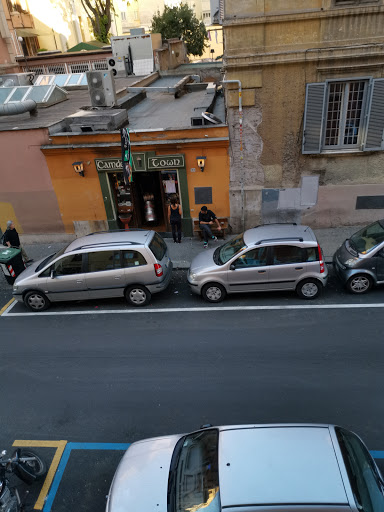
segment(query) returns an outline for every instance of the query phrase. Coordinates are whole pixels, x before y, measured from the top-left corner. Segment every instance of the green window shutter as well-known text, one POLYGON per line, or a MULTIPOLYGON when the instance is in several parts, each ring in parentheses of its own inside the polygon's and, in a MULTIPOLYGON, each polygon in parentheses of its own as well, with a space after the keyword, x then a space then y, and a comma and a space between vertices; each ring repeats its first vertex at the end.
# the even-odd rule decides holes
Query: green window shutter
POLYGON ((321 152, 321 143, 323 120, 324 105, 326 88, 326 83, 313 83, 306 86, 306 95, 304 121, 302 152, 304 154, 316 154, 321 152))
POLYGON ((384 143, 383 139, 384 135, 384 79, 374 79, 372 82, 372 89, 369 107, 369 114, 367 124, 367 133, 364 151, 369 151, 384 150, 384 143))

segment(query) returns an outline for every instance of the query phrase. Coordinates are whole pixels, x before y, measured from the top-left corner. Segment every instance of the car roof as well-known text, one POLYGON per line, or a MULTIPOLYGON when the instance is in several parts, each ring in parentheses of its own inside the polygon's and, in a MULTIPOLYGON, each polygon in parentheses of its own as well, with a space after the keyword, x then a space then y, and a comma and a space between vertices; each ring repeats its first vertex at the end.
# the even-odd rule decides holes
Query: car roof
POLYGON ((293 425, 221 427, 219 441, 219 482, 222 507, 267 505, 323 505, 327 504, 338 505, 348 505, 348 500, 331 435, 332 426, 324 425, 293 425))
POLYGON ((312 243, 318 243, 312 230, 309 226, 292 224, 269 224, 256 227, 245 231, 244 234, 244 240, 247 246, 253 245, 262 241, 268 242, 279 241, 290 241, 285 239, 292 239, 291 242, 298 241, 312 243))
POLYGON ((103 247, 123 245, 143 245, 150 239, 150 235, 155 232, 148 230, 141 230, 139 231, 128 231, 106 232, 100 232, 92 233, 83 237, 78 238, 68 245, 64 252, 66 253, 81 249, 86 249, 98 247, 102 248, 103 247))

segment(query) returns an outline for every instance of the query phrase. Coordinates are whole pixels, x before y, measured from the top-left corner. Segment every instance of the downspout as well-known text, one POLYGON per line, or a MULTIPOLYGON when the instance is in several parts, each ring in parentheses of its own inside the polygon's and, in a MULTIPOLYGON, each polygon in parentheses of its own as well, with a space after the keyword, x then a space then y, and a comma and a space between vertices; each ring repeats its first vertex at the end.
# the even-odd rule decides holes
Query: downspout
POLYGON ((24 101, 4 104, 5 105, 0 105, 0 116, 16 115, 28 112, 30 112, 30 116, 37 115, 37 106, 34 100, 29 99, 24 101))
POLYGON ((242 85, 240 80, 224 80, 220 83, 226 84, 230 83, 234 83, 238 84, 239 106, 239 133, 240 153, 241 175, 241 194, 242 216, 241 214, 242 229, 244 232, 245 228, 245 203, 244 186, 244 182, 243 171, 244 173, 243 164, 243 121, 242 98, 242 85))

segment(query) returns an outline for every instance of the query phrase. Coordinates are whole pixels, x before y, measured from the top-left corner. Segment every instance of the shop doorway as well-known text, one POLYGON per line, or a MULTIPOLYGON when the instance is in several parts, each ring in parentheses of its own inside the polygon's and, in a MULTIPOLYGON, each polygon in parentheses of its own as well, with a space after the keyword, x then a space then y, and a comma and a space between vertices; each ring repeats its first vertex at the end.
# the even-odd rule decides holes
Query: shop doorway
POLYGON ((159 232, 170 232, 170 226, 168 223, 168 208, 171 198, 175 195, 180 202, 178 175, 177 170, 163 170, 159 171, 144 172, 140 171, 134 173, 132 182, 125 186, 123 172, 117 172, 109 175, 110 185, 114 201, 116 221, 120 229, 133 227, 147 229, 152 229, 159 232))

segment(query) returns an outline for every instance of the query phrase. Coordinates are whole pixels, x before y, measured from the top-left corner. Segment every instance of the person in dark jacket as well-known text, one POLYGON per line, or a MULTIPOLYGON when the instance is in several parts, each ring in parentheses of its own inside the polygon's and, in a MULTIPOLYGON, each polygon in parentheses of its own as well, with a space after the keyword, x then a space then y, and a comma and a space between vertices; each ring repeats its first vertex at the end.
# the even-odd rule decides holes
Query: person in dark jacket
POLYGON ((21 249, 22 257, 25 263, 29 263, 34 260, 29 259, 25 251, 21 245, 18 233, 12 220, 8 220, 7 223, 7 228, 4 234, 4 243, 6 246, 21 249))
POLYGON ((217 225, 217 228, 220 232, 221 227, 219 222, 215 214, 210 210, 208 210, 207 206, 202 206, 201 210, 199 214, 199 225, 203 235, 204 241, 204 248, 208 248, 208 239, 217 240, 217 238, 212 233, 210 226, 214 224, 214 221, 217 225))
POLYGON ((168 221, 170 222, 172 230, 172 235, 175 243, 181 243, 181 223, 182 213, 181 206, 178 201, 176 196, 171 198, 171 203, 168 207, 168 221))

